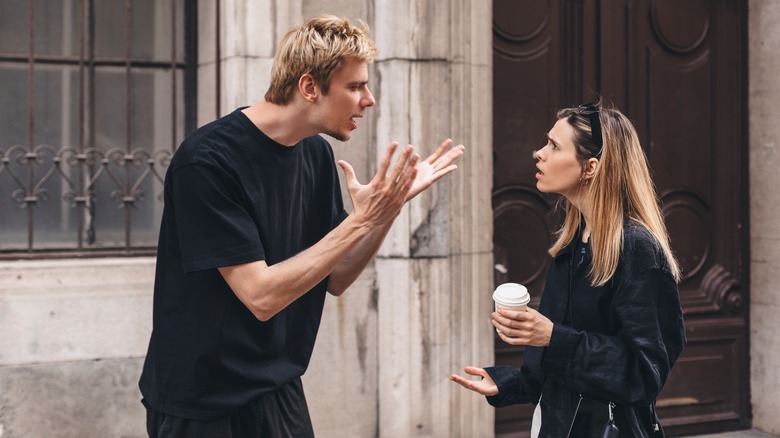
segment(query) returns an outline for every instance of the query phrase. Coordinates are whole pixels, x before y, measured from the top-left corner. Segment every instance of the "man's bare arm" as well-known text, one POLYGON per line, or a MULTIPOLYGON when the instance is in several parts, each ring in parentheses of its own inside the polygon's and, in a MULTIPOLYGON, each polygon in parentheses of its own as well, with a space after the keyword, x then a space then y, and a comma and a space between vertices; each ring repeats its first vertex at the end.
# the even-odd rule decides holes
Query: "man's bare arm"
POLYGON ((417 174, 416 163, 419 158, 410 145, 401 153, 391 174, 387 175, 393 153, 398 146, 394 143, 387 151, 375 176, 369 184, 363 185, 358 183, 352 168, 347 162, 339 162, 347 176, 348 189, 353 203, 353 213, 338 226, 317 243, 288 260, 269 266, 263 260, 219 269, 229 286, 246 307, 260 320, 266 321, 326 278, 334 269, 363 239, 374 231, 382 228, 397 216, 407 197, 417 174))
MULTIPOLYGON (((389 231, 393 221, 389 221, 382 227, 374 230, 362 239, 360 243, 353 247, 342 261, 338 264, 329 278, 328 291, 332 294, 337 296, 342 294, 358 277, 378 251, 389 231)), ((464 149, 463 144, 450 148, 452 140, 448 139, 443 141, 431 155, 417 165, 417 174, 414 182, 407 196, 407 201, 428 188, 441 178, 458 168, 453 162, 463 155, 464 149)))

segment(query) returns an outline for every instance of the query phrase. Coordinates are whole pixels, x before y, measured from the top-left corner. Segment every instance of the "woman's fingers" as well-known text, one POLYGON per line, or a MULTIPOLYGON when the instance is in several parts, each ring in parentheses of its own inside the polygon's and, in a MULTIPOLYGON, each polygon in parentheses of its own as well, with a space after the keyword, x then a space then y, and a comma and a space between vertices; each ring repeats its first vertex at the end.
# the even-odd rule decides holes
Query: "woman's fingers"
POLYGON ((499 333, 499 337, 505 342, 514 345, 548 346, 550 342, 553 328, 553 323, 546 317, 533 309, 529 308, 527 311, 514 311, 503 309, 493 313, 492 323, 499 333))
POLYGON ((479 393, 483 395, 490 396, 498 394, 498 390, 497 386, 484 369, 473 367, 466 367, 465 372, 470 375, 482 377, 480 380, 470 380, 456 374, 452 374, 449 379, 468 389, 479 393))
POLYGON ((487 372, 482 368, 468 366, 464 368, 465 372, 470 375, 477 376, 484 378, 484 377, 488 376, 487 372))

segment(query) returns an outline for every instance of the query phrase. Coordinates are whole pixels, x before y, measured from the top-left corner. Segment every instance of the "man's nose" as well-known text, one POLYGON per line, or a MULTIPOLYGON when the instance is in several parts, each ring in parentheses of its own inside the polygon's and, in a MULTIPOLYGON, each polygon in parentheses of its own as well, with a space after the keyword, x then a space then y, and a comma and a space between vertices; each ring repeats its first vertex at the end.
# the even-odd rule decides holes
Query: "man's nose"
POLYGON ((372 94, 368 88, 366 86, 365 93, 365 94, 361 102, 363 108, 364 107, 370 107, 375 105, 375 100, 372 94))

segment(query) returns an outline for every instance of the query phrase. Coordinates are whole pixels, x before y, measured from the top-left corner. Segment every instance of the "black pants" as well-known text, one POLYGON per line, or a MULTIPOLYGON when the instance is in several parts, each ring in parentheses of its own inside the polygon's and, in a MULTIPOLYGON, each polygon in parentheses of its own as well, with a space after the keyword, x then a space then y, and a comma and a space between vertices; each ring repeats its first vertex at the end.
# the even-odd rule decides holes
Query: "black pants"
POLYGON ((300 378, 299 377, 276 391, 261 396, 224 418, 213 421, 197 421, 178 417, 156 411, 144 403, 147 408, 147 431, 150 438, 284 438, 288 437, 301 438, 314 438, 313 430, 300 378))

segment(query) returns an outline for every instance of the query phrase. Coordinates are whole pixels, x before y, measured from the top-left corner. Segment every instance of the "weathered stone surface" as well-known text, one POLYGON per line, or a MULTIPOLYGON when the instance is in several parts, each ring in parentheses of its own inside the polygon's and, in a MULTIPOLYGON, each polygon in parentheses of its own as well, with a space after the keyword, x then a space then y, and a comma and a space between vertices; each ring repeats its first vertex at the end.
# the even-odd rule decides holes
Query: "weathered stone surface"
POLYGON ((121 437, 126 438, 145 437, 145 414, 137 384, 142 365, 142 358, 80 361, 18 366, 0 366, 0 430, 3 438, 121 437))
POLYGON ((341 297, 328 296, 317 341, 309 368, 303 378, 304 387, 316 436, 329 437, 369 437, 375 434, 378 413, 376 403, 379 365, 378 361, 377 322, 377 287, 375 282, 376 274, 373 267, 369 267, 341 297))
MULTIPOLYGON (((778 373, 778 363, 780 363, 780 343, 777 338, 780 334, 780 324, 777 316, 780 311, 780 305, 776 302, 768 304, 751 304, 751 358, 751 394, 752 400, 753 426, 765 432, 776 434, 780 434, 780 423, 777 417, 780 410, 780 397, 778 397, 778 388, 780 388, 780 373, 778 373)), ((776 283, 772 289, 774 297, 780 297, 780 290, 776 283)))
MULTIPOLYGON (((328 299, 315 354, 304 381, 317 436, 438 436, 485 437, 493 435, 493 411, 482 398, 449 382, 446 377, 468 365, 487 365, 493 361, 492 329, 489 324, 492 282, 491 149, 491 2, 364 2, 348 0, 262 0, 255 2, 225 0, 221 5, 221 102, 216 102, 216 34, 214 2, 199 2, 199 39, 198 122, 202 125, 243 105, 255 103, 265 91, 276 46, 289 27, 323 11, 370 22, 379 47, 380 60, 370 67, 370 86, 378 101, 377 108, 370 109, 349 143, 331 140, 337 158, 349 160, 364 183, 372 177, 390 140, 414 144, 424 159, 445 136, 468 146, 457 172, 404 208, 380 253, 375 271, 367 270, 344 297, 328 299)), ((152 262, 141 260, 142 270, 129 279, 102 265, 98 259, 70 268, 74 280, 64 289, 57 280, 65 277, 40 270, 34 294, 15 285, 6 293, 4 273, 0 270, 0 329, 12 328, 11 334, 0 332, 0 364, 15 364, 0 369, 0 428, 6 436, 143 436, 143 415, 136 388, 141 359, 123 369, 123 360, 90 361, 82 359, 143 356, 150 331, 152 262), (98 399, 117 425, 113 430, 94 420, 101 433, 94 434, 89 422, 71 412, 87 412, 98 399), (31 382, 52 388, 45 402, 17 397, 25 387, 44 394, 31 382), (115 320, 105 321, 94 313, 96 304, 115 320), (6 385, 10 378, 21 383, 6 385), (91 388, 87 393, 72 389, 91 388)))
POLYGON ((780 195, 777 188, 780 183, 780 174, 777 170, 780 165, 780 127, 776 120, 780 90, 777 73, 780 68, 780 61, 776 55, 780 49, 780 30, 775 24, 780 18, 780 3, 766 0, 751 0, 748 7, 749 53, 749 79, 750 189, 751 279, 750 331, 751 361, 751 397, 754 428, 771 433, 780 433, 780 418, 777 414, 780 410, 780 376, 777 372, 777 365, 780 360, 780 324, 776 315, 780 312, 780 266, 778 262, 780 251, 780 195))
POLYGON ((276 7, 276 2, 272 0, 245 1, 241 0, 224 0, 219 3, 221 8, 220 13, 222 21, 220 25, 221 53, 223 57, 273 57, 276 46, 275 25, 265 25, 272 14, 276 7))
POLYGON ((474 396, 448 380, 450 373, 460 372, 465 365, 485 366, 493 362, 492 335, 489 322, 490 308, 490 257, 467 256, 448 259, 380 259, 376 260, 379 295, 379 436, 492 436, 493 411, 480 396, 474 396), (486 274, 472 276, 475 270, 486 274), (469 273, 463 279, 457 272, 469 273))
POLYGON ((450 21, 451 10, 454 6, 452 2, 403 0, 399 1, 380 1, 374 2, 374 34, 377 44, 380 48, 380 59, 396 58, 405 59, 449 59, 451 54, 450 21))
POLYGON ((143 356, 146 352, 151 326, 151 303, 155 260, 151 258, 123 258, 118 259, 65 260, 0 262, 0 366, 75 360, 143 356))

